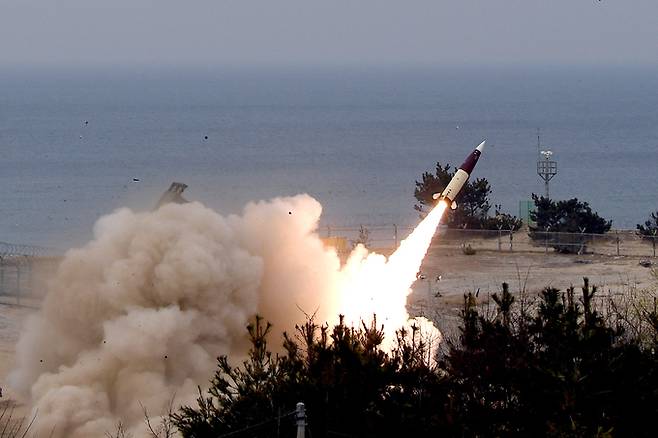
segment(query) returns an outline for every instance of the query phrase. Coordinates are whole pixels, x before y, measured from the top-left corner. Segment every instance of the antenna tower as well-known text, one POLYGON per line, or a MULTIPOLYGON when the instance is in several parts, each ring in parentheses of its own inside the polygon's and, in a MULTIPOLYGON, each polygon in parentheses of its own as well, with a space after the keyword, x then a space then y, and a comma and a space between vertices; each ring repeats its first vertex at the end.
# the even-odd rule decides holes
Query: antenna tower
POLYGON ((544 180, 545 186, 545 197, 549 199, 549 182, 557 173, 557 162, 551 159, 553 152, 550 150, 541 150, 540 135, 539 129, 537 129, 537 146, 538 150, 537 169, 538 176, 544 180))

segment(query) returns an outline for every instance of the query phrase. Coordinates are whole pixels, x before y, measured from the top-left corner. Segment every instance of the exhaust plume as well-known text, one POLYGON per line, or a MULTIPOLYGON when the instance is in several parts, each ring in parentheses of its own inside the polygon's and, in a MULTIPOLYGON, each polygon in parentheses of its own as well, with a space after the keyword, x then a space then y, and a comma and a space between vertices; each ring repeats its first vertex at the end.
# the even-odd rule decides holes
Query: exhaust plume
MULTIPOLYGON (((217 355, 228 354, 238 358, 247 351, 246 324, 258 312, 271 321, 279 332, 290 329, 307 314, 315 313, 318 321, 336 322, 338 313, 345 313, 352 321, 376 315, 389 331, 408 323, 405 301, 443 210, 435 209, 389 259, 358 247, 343 268, 334 249, 325 248, 316 231, 322 206, 307 194, 248 204, 240 216, 222 216, 199 203, 167 204, 152 212, 137 213, 123 208, 100 219, 94 227, 94 239, 82 248, 68 251, 55 275, 39 312, 30 318, 17 345, 16 367, 10 376, 11 385, 27 396, 38 413, 36 435, 58 438, 101 436, 114 430, 120 420, 136 438, 145 436, 142 405, 151 413, 163 413, 175 393, 177 405, 194 403, 198 385, 205 385, 215 368, 217 355)), ((419 320, 421 326, 437 334, 430 322, 419 320)))
POLYGON ((395 338, 395 331, 403 327, 408 329, 413 325, 419 328, 426 339, 436 345, 441 339, 440 334, 431 321, 423 317, 411 318, 406 309, 407 299, 416 277, 447 204, 440 202, 400 245, 389 258, 377 253, 369 253, 363 246, 359 246, 352 252, 342 272, 342 282, 338 290, 341 300, 340 310, 346 317, 347 323, 358 324, 361 319, 369 323, 374 314, 384 326, 385 333, 384 346, 390 348, 395 338))

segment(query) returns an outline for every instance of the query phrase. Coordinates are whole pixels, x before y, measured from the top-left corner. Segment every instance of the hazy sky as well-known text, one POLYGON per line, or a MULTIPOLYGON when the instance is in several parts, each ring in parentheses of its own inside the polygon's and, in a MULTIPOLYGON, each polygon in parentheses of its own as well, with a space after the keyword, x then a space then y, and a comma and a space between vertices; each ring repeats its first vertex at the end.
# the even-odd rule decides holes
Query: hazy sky
POLYGON ((658 65, 658 0, 434 0, 81 0, 0 0, 0 63, 5 66, 19 65, 90 66, 120 65, 233 66, 256 64, 285 65, 446 65, 483 64, 499 65, 520 64, 611 64, 658 65))

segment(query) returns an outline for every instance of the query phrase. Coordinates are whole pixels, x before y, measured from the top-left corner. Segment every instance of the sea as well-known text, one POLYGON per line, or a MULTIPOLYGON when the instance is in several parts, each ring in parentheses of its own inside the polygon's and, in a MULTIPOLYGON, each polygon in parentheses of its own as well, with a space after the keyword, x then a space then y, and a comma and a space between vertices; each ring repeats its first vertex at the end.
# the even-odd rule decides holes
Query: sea
POLYGON ((414 196, 415 183, 425 171, 433 171, 437 163, 456 165, 484 138, 488 144, 473 176, 487 178, 493 189, 491 202, 518 216, 519 203, 545 191, 537 172, 538 149, 552 151, 558 172, 549 184, 552 199, 579 198, 620 229, 634 228, 658 208, 658 68, 592 67, 522 67, 490 68, 309 68, 211 68, 5 69, 0 74, 0 241, 63 248, 81 245, 92 237, 93 225, 99 217, 123 206, 138 210, 150 210, 173 180, 187 184, 186 198, 202 202, 223 214, 238 213, 250 201, 307 192, 323 204, 322 226, 412 225, 418 222, 414 196))

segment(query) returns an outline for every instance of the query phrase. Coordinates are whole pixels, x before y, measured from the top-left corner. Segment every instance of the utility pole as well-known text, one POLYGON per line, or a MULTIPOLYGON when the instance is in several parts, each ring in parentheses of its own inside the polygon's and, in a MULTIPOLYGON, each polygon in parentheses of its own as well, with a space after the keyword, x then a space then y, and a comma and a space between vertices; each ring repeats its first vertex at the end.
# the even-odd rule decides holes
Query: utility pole
POLYGON ((296 409, 295 414, 297 429, 296 438, 305 438, 306 420, 305 406, 303 402, 296 403, 296 409))

